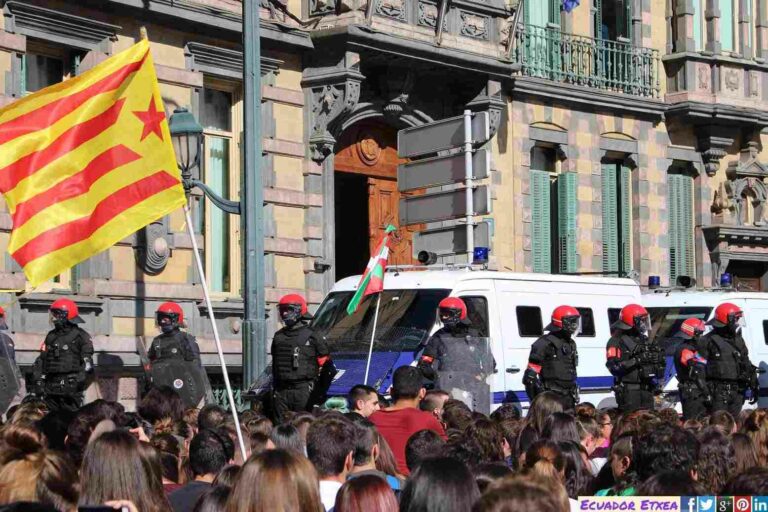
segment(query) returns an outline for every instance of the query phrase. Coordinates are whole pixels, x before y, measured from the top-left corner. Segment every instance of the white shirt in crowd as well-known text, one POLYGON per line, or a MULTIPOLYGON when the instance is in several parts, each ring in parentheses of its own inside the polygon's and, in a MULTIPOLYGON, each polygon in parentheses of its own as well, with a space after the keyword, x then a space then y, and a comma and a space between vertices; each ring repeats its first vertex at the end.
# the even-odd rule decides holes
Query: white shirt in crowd
POLYGON ((335 504, 336 496, 342 485, 340 482, 328 480, 320 480, 319 485, 319 490, 322 503, 326 511, 331 510, 335 504))

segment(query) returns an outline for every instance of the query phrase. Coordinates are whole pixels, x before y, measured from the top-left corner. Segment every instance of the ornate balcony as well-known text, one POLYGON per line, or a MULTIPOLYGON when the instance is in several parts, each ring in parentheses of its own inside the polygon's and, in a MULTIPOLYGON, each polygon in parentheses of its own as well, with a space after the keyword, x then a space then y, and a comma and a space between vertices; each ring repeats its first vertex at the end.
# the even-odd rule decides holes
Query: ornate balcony
POLYGON ((565 33, 553 28, 530 26, 520 26, 515 36, 516 42, 513 52, 513 61, 522 65, 522 74, 526 76, 631 95, 652 98, 659 98, 660 94, 659 72, 660 60, 658 50, 634 46, 628 42, 602 40, 565 33))

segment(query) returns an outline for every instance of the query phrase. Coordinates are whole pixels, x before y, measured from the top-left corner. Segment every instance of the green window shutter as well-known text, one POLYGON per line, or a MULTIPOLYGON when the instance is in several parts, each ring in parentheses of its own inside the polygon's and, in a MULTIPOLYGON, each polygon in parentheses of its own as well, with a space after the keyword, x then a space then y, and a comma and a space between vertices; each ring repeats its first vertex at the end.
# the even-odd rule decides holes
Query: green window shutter
POLYGON ((560 16, 561 10, 562 0, 549 0, 549 17, 548 22, 560 26, 560 16))
MULTIPOLYGON (((211 290, 215 292, 225 292, 230 291, 230 276, 229 253, 230 243, 229 216, 218 208, 210 208, 210 229, 208 233, 211 237, 210 248, 210 280, 211 290)), ((206 138, 210 153, 209 159, 210 165, 206 172, 206 183, 213 191, 223 197, 228 198, 230 193, 229 186, 230 156, 230 139, 210 136, 206 138)))
POLYGON ((632 207, 631 184, 631 170, 627 167, 622 165, 620 169, 621 174, 620 177, 619 209, 621 220, 620 231, 619 258, 621 258, 621 266, 620 270, 625 274, 632 270, 631 238, 632 234, 632 207))
POLYGON ((550 13, 549 15, 550 8, 549 1, 543 0, 526 0, 525 9, 525 17, 526 25, 532 25, 540 27, 546 27, 548 22, 550 21, 550 13))
POLYGON ((695 233, 694 210, 694 181, 693 177, 685 175, 683 180, 682 195, 683 213, 680 226, 684 237, 685 254, 684 263, 684 269, 685 275, 691 276, 695 276, 695 256, 694 241, 695 233))
POLYGON ((668 215, 669 251, 669 263, 670 285, 674 284, 679 273, 680 240, 679 229, 679 223, 680 189, 679 175, 673 174, 668 174, 667 179, 668 215))
POLYGON ((618 259, 619 233, 617 203, 618 199, 617 182, 617 167, 615 163, 609 164, 602 164, 602 175, 601 179, 602 197, 602 220, 603 238, 602 242, 603 256, 603 272, 614 272, 618 271, 618 259))
POLYGON ((547 171, 531 170, 530 186, 532 215, 532 241, 533 263, 533 272, 547 273, 551 272, 551 231, 550 206, 551 198, 549 173, 547 171))
POLYGON ((569 172, 560 175, 557 182, 558 196, 558 226, 559 272, 573 273, 577 271, 577 253, 576 249, 577 239, 577 225, 578 203, 577 195, 578 177, 577 173, 569 172))
POLYGON ((719 0, 720 15, 721 15, 719 22, 720 34, 720 39, 722 51, 726 51, 730 52, 734 50, 733 9, 733 0, 719 0))
POLYGON ((668 208, 670 241, 669 245, 670 261, 670 284, 674 284, 678 276, 684 275, 693 276, 695 268, 694 243, 693 178, 682 174, 670 174, 667 179, 668 187, 668 208))
POLYGON ((594 39, 603 39, 602 24, 602 0, 593 0, 594 10, 594 39))
POLYGON ((23 96, 27 93, 27 54, 21 54, 21 60, 20 58, 21 63, 20 70, 20 95, 23 96))

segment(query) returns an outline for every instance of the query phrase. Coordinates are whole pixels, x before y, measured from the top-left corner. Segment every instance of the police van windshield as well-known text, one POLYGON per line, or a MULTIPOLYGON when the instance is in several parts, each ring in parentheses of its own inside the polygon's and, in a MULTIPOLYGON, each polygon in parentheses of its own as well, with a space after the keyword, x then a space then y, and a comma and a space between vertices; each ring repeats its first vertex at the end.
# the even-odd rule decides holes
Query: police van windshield
POLYGON ((671 348, 670 346, 675 344, 675 339, 679 336, 681 324, 688 318, 696 318, 706 322, 712 310, 712 307, 659 307, 657 308, 648 308, 652 323, 652 329, 651 338, 664 348, 671 348))
MULTIPOLYGON (((382 292, 375 338, 374 351, 415 351, 421 343, 425 342, 436 320, 436 313, 438 302, 450 294, 448 289, 430 289, 410 290, 387 290, 382 292)), ((332 292, 320 306, 311 324, 316 334, 325 337, 332 352, 357 352, 368 349, 372 333, 377 299, 376 295, 367 296, 353 315, 347 315, 347 307, 354 292, 332 292)))

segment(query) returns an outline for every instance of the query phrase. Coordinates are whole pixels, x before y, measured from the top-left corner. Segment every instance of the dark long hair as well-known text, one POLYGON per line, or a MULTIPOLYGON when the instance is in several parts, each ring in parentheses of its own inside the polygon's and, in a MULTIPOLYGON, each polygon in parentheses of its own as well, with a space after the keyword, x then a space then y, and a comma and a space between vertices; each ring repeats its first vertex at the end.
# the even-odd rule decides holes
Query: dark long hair
POLYGON ((709 427, 702 432, 699 437, 700 447, 697 465, 697 480, 709 494, 719 494, 727 482, 735 473, 736 464, 733 444, 730 438, 722 433, 717 427, 709 427))
POLYGON ((479 497, 480 493, 472 475, 464 463, 456 459, 448 457, 436 457, 423 461, 409 479, 401 495, 400 512, 469 512, 479 497))
POLYGON ((557 443, 565 460, 565 469, 564 473, 565 479, 565 487, 570 499, 575 499, 579 496, 588 495, 592 485, 593 478, 589 470, 585 465, 582 455, 580 445, 572 441, 557 443))
POLYGON ((549 440, 556 443, 567 441, 580 442, 580 437, 575 418, 569 414, 559 412, 555 412, 547 419, 541 432, 541 438, 549 440))

